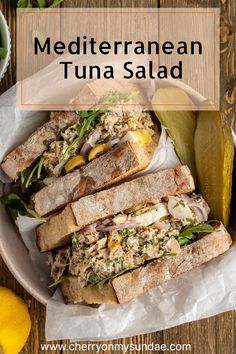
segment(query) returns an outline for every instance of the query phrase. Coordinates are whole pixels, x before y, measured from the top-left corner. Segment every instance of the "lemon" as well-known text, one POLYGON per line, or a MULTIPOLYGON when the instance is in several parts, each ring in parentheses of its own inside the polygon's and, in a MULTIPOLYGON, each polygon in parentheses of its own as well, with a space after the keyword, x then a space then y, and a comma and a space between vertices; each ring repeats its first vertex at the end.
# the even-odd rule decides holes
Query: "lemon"
POLYGON ((4 287, 0 287, 0 353, 9 354, 15 354, 19 353, 25 344, 29 335, 31 327, 31 322, 27 306, 21 299, 10 290, 4 287))
POLYGON ((79 154, 79 155, 73 157, 66 163, 65 168, 65 172, 68 173, 75 169, 75 167, 79 167, 86 164, 86 160, 83 155, 79 154))
POLYGON ((109 145, 105 144, 97 144, 90 152, 88 158, 89 162, 90 161, 96 158, 97 156, 109 151, 110 149, 111 151, 111 147, 109 145))

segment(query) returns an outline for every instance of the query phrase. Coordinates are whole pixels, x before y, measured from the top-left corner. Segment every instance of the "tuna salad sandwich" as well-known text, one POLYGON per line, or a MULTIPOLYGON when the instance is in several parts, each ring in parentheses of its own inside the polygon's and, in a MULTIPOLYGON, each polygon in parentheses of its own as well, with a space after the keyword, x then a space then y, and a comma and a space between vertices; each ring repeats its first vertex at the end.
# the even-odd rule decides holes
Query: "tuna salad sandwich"
POLYGON ((227 251, 232 242, 231 238, 222 223, 217 221, 208 221, 209 207, 201 195, 193 193, 194 189, 194 182, 189 169, 185 165, 160 171, 132 180, 93 195, 86 196, 75 202, 70 204, 61 212, 51 217, 37 229, 37 243, 41 251, 53 250, 50 254, 49 259, 54 285, 59 284, 66 303, 72 303, 85 302, 90 304, 123 303, 181 274, 198 266, 227 251))
MULTIPOLYGON (((151 160, 159 139, 158 128, 154 123, 149 113, 144 110, 144 100, 140 91, 132 86, 132 90, 127 86, 125 90, 115 91, 116 85, 113 91, 97 98, 98 106, 94 106, 88 111, 64 112, 52 112, 50 120, 40 127, 23 143, 6 156, 1 165, 3 171, 14 180, 11 193, 20 197, 27 206, 41 216, 47 215, 59 209, 68 203, 115 183, 147 167, 151 160)), ((89 91, 94 87, 89 85, 89 91)))

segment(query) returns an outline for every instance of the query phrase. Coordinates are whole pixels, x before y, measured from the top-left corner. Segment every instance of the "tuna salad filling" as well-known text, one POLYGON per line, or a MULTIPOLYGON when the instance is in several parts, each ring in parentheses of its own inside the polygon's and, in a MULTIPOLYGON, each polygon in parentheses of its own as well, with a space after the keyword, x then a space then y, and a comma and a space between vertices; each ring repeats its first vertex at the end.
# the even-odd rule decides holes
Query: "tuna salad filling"
POLYGON ((138 267, 152 260, 157 260, 165 256, 173 256, 180 252, 182 246, 187 245, 195 240, 200 235, 211 232, 214 228, 208 221, 209 207, 200 195, 192 194, 190 195, 179 195, 161 199, 158 203, 152 204, 140 205, 111 217, 88 226, 73 235, 71 244, 67 247, 56 251, 51 254, 49 258, 49 263, 51 267, 51 275, 57 284, 66 275, 77 276, 81 287, 92 286, 98 284, 103 284, 113 278, 130 270, 138 267))

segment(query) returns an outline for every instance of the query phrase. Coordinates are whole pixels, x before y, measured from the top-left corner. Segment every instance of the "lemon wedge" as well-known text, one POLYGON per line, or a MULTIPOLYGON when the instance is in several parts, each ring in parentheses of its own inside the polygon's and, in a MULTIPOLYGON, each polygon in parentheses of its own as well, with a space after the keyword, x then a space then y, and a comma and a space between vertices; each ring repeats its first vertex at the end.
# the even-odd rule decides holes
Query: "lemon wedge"
POLYGON ((73 157, 66 163, 65 168, 65 172, 68 173, 72 171, 77 167, 79 167, 86 164, 86 160, 83 155, 79 154, 79 155, 73 157))
POLYGON ((129 141, 136 144, 149 144, 153 142, 151 135, 149 131, 145 129, 140 129, 142 130, 130 131, 128 132, 123 139, 123 141, 129 141))
POLYGON ((15 354, 19 353, 25 344, 29 335, 31 327, 31 322, 27 306, 23 301, 10 290, 4 287, 0 287, 0 353, 7 354, 15 354))
POLYGON ((88 160, 90 161, 96 158, 97 156, 107 152, 111 150, 111 147, 109 145, 105 144, 97 144, 90 152, 88 156, 88 160))

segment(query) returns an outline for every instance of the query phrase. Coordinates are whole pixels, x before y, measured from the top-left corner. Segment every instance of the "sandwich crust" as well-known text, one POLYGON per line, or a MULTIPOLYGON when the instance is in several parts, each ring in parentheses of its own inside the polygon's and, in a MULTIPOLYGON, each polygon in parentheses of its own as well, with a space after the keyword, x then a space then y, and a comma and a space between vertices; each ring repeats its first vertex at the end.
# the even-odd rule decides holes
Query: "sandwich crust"
POLYGON ((36 159, 42 155, 42 153, 48 149, 48 144, 53 141, 57 139, 61 131, 74 124, 79 122, 79 116, 74 112, 56 112, 51 114, 50 120, 44 124, 31 134, 29 138, 22 144, 17 147, 6 156, 1 165, 1 167, 8 176, 14 180, 18 177, 19 173, 29 167, 36 159))
POLYGON ((41 252, 51 250, 64 245, 70 241, 72 232, 80 230, 86 226, 108 216, 116 214, 124 210, 140 204, 144 204, 150 202, 156 202, 161 198, 171 195, 175 195, 179 193, 186 193, 194 191, 194 182, 189 169, 187 166, 180 166, 175 168, 163 170, 137 178, 111 188, 82 198, 75 202, 70 204, 61 212, 49 218, 46 223, 40 225, 36 230, 38 246, 41 252))
POLYGON ((102 189, 146 168, 150 162, 156 145, 152 147, 151 151, 147 147, 125 141, 115 147, 109 152, 97 158, 78 170, 59 178, 50 185, 37 192, 34 197, 34 206, 37 213, 44 215, 51 213, 56 210, 73 201, 102 189))
POLYGON ((77 277, 70 276, 63 279, 60 285, 61 291, 63 295, 64 299, 66 303, 77 303, 85 301, 88 304, 100 304, 104 303, 109 304, 117 304, 118 302, 114 289, 110 282, 101 286, 97 286, 89 287, 82 288, 79 284, 77 277))
POLYGON ((228 250, 232 243, 231 237, 223 225, 222 223, 218 229, 195 242, 185 247, 183 247, 181 252, 175 256, 164 257, 160 262, 154 261, 133 271, 116 278, 112 282, 112 284, 116 293, 119 303, 125 303, 145 292, 164 283, 169 280, 176 277, 181 274, 191 270, 207 262, 225 252, 228 250))

